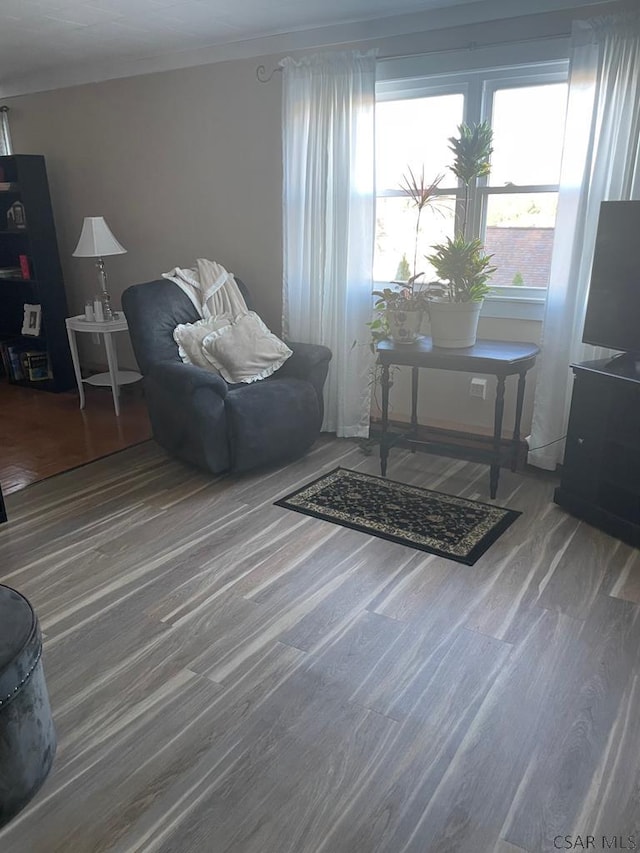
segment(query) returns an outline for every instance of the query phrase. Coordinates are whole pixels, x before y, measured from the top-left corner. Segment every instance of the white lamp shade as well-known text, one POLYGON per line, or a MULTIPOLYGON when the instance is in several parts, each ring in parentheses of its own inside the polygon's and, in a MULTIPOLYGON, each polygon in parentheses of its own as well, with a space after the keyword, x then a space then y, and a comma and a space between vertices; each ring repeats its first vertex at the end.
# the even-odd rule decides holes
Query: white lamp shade
POLYGON ((99 257, 126 253, 126 249, 119 243, 112 233, 103 217, 85 217, 80 237, 73 256, 78 257, 99 257))

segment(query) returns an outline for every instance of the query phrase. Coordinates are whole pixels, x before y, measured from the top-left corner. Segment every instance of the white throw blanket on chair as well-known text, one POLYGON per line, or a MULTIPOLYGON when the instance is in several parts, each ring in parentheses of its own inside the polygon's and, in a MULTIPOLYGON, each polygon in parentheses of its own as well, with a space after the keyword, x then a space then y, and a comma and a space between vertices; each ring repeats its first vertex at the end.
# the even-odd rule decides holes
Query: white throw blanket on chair
POLYGON ((213 317, 227 316, 231 321, 248 312, 248 308, 233 276, 221 264, 205 259, 197 259, 197 268, 182 269, 177 267, 161 276, 174 282, 185 292, 203 320, 213 317))
POLYGON ((216 369, 225 380, 231 384, 250 383, 266 378, 278 370, 292 354, 292 350, 268 329, 256 313, 249 310, 233 276, 219 264, 205 259, 197 259, 197 269, 176 268, 162 276, 178 285, 187 295, 202 319, 196 323, 179 324, 172 334, 182 361, 207 369, 216 369))

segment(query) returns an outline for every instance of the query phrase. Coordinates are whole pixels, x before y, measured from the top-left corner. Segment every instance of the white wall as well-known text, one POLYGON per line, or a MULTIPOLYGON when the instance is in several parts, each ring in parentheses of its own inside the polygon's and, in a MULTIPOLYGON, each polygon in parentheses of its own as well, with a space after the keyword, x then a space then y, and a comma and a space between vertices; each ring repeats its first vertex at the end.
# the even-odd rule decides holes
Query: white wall
MULTIPOLYGON (((97 289, 92 260, 71 258, 85 215, 103 215, 128 253, 105 260, 114 304, 128 284, 154 279, 175 265, 190 265, 198 256, 216 259, 250 284, 258 311, 275 329, 280 326, 281 234, 280 95, 278 88, 257 83, 254 61, 225 63, 82 86, 10 100, 12 134, 16 153, 43 153, 46 158, 70 312, 81 312, 85 299, 97 289)), ((92 362, 98 354, 84 347, 84 361, 92 362)), ((131 364, 133 356, 122 350, 123 364, 131 364)))
MULTIPOLYGON (((174 265, 190 265, 198 256, 215 259, 241 277, 252 290, 256 309, 276 332, 280 329, 282 276, 280 74, 267 84, 258 83, 255 72, 258 62, 274 68, 280 56, 237 60, 8 98, 15 151, 21 153, 42 153, 46 157, 70 311, 78 314, 97 287, 91 260, 71 258, 85 215, 103 215, 129 254, 106 259, 114 304, 128 284, 153 279, 174 265)), ((359 43, 363 47, 378 46, 381 57, 464 46, 470 41, 482 43, 568 34, 572 14, 565 12, 359 43)), ((448 374, 430 397, 429 416, 441 422, 457 422, 479 427, 491 424, 491 404, 468 400, 468 377, 448 374)), ((480 335, 503 339, 539 340, 540 325, 481 319, 480 335)), ((83 363, 101 362, 101 351, 83 340, 83 363)), ((133 355, 122 335, 120 356, 123 366, 133 366, 133 355)), ((529 382, 524 429, 528 427, 533 384, 529 382)), ((460 53, 459 62, 476 61, 477 50, 460 53)), ((552 39, 555 54, 563 40, 552 39)), ((453 52, 442 59, 450 65, 453 52)))

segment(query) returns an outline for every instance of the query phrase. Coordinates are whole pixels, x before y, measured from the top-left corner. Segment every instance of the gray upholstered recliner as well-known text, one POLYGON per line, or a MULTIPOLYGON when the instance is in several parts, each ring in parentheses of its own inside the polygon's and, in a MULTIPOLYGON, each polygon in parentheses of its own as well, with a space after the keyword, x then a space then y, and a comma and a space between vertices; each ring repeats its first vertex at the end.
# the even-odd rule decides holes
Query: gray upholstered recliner
MULTIPOLYGON (((123 294, 122 303, 134 351, 141 371, 154 438, 172 455, 212 472, 241 471, 299 456, 308 450, 318 436, 323 416, 323 388, 331 355, 329 348, 318 345, 287 342, 294 354, 271 377, 250 384, 230 385, 217 373, 181 361, 172 333, 178 324, 195 322, 200 318, 189 298, 175 283, 164 279, 129 287, 123 294)), ((242 282, 237 282, 250 308, 250 299, 242 282)))

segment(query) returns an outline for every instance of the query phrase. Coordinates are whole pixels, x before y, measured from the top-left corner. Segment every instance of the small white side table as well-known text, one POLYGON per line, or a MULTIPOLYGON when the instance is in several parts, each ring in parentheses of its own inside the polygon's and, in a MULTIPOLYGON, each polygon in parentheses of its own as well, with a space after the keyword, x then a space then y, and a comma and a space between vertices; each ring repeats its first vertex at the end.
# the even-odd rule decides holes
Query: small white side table
POLYGON ((85 397, 83 383, 99 386, 111 386, 116 416, 120 415, 119 394, 120 386, 138 381, 142 378, 141 374, 135 371, 127 371, 119 370, 114 346, 111 336, 115 333, 129 330, 123 312, 114 312, 114 319, 110 321, 87 321, 82 314, 65 319, 74 370, 80 398, 80 409, 85 408, 85 397), (103 335, 108 367, 108 372, 94 375, 83 380, 81 373, 76 337, 76 332, 85 332, 103 335))

